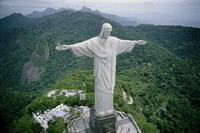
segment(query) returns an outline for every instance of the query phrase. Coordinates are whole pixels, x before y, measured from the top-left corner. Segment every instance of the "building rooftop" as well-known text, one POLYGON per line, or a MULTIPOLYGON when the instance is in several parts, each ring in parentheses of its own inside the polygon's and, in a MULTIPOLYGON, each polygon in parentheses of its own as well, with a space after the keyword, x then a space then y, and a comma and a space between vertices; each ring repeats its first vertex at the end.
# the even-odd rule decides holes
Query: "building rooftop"
POLYGON ((61 111, 58 112, 53 115, 56 117, 62 117, 68 113, 66 112, 61 110, 61 111))

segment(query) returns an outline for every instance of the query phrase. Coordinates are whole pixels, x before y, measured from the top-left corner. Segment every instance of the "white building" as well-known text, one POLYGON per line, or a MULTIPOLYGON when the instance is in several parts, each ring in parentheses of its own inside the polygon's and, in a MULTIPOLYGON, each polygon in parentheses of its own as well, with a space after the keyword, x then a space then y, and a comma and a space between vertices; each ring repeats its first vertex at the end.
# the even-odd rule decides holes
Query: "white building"
POLYGON ((77 94, 83 93, 85 91, 83 90, 62 90, 60 93, 60 95, 63 95, 69 97, 69 96, 73 96, 77 94))
POLYGON ((40 123, 41 127, 43 127, 43 128, 45 132, 48 127, 48 121, 53 120, 56 118, 60 117, 64 119, 64 121, 68 121, 68 118, 70 114, 69 112, 70 108, 69 106, 63 105, 61 102, 61 104, 50 110, 50 109, 47 110, 42 113, 36 112, 38 113, 34 113, 34 111, 32 114, 33 122, 38 123, 40 123))

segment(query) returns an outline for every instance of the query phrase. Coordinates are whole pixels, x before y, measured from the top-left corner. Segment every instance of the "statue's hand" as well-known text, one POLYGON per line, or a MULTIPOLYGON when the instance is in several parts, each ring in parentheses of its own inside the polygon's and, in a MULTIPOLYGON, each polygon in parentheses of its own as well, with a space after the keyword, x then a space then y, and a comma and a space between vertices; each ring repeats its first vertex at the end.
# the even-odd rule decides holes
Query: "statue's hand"
POLYGON ((54 49, 61 51, 61 50, 65 50, 69 49, 69 46, 67 45, 59 45, 54 49))
POLYGON ((147 42, 148 41, 140 40, 136 43, 139 45, 145 45, 147 42))

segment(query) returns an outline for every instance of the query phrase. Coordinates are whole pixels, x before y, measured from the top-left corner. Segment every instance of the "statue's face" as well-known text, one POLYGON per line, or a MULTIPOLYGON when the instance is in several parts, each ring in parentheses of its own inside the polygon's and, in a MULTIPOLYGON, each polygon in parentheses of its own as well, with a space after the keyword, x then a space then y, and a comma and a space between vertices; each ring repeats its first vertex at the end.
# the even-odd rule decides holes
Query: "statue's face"
POLYGON ((104 34, 103 34, 106 39, 108 39, 110 35, 111 31, 112 33, 112 28, 107 28, 104 30, 104 34))

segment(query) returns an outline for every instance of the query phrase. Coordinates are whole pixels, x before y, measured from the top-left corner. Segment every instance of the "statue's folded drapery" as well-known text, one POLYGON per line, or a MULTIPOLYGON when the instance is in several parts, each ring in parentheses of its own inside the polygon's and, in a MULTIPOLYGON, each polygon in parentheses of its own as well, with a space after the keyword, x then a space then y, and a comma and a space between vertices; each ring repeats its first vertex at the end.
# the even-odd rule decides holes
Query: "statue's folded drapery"
POLYGON ((78 56, 86 56, 94 58, 94 66, 95 86, 95 110, 97 114, 104 114, 110 112, 108 111, 113 111, 113 93, 115 84, 116 62, 116 56, 124 52, 131 52, 131 51, 137 42, 137 41, 122 40, 115 37, 110 36, 106 41, 105 44, 101 44, 101 39, 99 36, 90 39, 86 41, 72 45, 70 45, 70 47, 77 57, 78 56))

